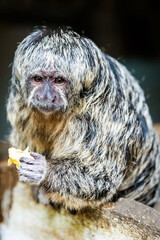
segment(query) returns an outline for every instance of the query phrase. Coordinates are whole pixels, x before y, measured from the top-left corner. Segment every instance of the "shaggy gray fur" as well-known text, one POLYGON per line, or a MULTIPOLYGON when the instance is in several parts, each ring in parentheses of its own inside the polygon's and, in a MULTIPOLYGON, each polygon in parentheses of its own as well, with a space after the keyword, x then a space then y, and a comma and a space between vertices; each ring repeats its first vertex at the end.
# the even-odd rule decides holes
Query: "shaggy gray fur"
MULTIPOLYGON (((20 170, 20 180, 30 183, 35 183, 41 194, 45 196, 49 201, 61 203, 70 208, 80 209, 85 206, 95 207, 110 201, 114 201, 120 197, 135 199, 149 205, 153 205, 158 199, 158 188, 160 180, 160 150, 158 138, 153 126, 143 92, 137 82, 124 66, 116 60, 105 54, 89 39, 79 35, 69 29, 54 31, 43 29, 32 33, 21 42, 15 54, 10 92, 7 108, 9 120, 12 126, 12 132, 10 138, 11 144, 18 148, 25 149, 28 145, 31 150, 44 156, 45 163, 41 164, 44 168, 40 180, 34 180, 38 166, 30 174, 20 170), (47 115, 40 112, 33 107, 34 91, 30 87, 29 77, 43 71, 48 72, 55 71, 70 82, 69 95, 62 94, 63 106, 63 111, 47 115)), ((29 164, 26 159, 26 169, 29 164)))

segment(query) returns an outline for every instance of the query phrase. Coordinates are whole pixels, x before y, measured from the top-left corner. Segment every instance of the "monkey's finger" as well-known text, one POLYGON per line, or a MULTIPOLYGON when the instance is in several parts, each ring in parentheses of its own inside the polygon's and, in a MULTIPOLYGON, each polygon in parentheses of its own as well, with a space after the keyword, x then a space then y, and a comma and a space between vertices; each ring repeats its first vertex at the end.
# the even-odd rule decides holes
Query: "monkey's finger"
POLYGON ((31 170, 26 169, 28 170, 25 169, 20 169, 19 171, 18 169, 18 173, 21 177, 21 175, 28 177, 32 177, 30 178, 35 177, 35 178, 40 175, 42 175, 37 172, 34 172, 31 170))
POLYGON ((34 164, 34 159, 23 157, 22 157, 19 159, 20 163, 26 163, 32 165, 34 164))
POLYGON ((25 176, 19 176, 19 180, 24 182, 32 184, 36 183, 34 179, 33 178, 29 178, 25 176))
POLYGON ((31 182, 35 182, 35 183, 39 182, 42 177, 42 174, 36 173, 34 171, 34 173, 30 171, 24 170, 20 170, 19 173, 19 179, 23 179, 21 178, 24 177, 28 178, 29 181, 29 183, 31 179, 31 182))
POLYGON ((41 163, 38 159, 34 159, 23 157, 21 158, 20 159, 20 163, 25 163, 29 165, 40 165, 41 163))
POLYGON ((40 165, 37 167, 37 165, 33 165, 25 163, 22 163, 20 166, 20 170, 26 170, 34 172, 38 172, 36 173, 40 172, 40 173, 44 172, 44 167, 40 165))
POLYGON ((35 152, 31 152, 30 155, 36 159, 38 160, 39 159, 45 158, 40 154, 35 152))

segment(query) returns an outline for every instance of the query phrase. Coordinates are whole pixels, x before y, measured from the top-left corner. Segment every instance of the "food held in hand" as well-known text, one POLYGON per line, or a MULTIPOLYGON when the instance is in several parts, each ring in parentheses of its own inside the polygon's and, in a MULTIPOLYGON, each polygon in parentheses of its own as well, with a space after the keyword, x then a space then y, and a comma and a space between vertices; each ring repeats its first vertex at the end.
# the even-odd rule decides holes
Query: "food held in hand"
POLYGON ((19 161, 21 157, 26 157, 30 158, 34 159, 33 158, 30 154, 29 147, 28 147, 23 151, 19 149, 17 149, 13 147, 12 147, 8 149, 9 157, 8 161, 8 165, 9 167, 12 163, 16 164, 16 166, 19 170, 20 166, 20 161, 19 161))

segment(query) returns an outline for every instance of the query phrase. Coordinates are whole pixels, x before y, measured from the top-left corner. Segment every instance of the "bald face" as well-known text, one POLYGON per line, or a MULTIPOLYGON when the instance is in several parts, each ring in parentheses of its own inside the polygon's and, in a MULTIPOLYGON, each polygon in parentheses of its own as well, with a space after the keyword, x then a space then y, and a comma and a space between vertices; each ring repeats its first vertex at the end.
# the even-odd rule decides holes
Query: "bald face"
POLYGON ((57 111, 61 112, 65 112, 67 108, 70 95, 71 95, 71 85, 68 79, 67 80, 64 76, 57 72, 47 71, 40 71, 32 75, 28 78, 28 80, 29 98, 28 96, 29 101, 28 103, 31 108, 35 108, 40 111, 44 113, 53 113, 57 111))

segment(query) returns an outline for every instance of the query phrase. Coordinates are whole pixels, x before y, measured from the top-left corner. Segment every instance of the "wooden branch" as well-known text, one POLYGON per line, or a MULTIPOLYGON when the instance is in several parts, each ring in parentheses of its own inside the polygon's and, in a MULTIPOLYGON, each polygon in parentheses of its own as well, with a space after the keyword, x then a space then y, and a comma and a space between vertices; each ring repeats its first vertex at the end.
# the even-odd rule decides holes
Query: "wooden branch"
POLYGON ((85 209, 73 215, 67 210, 63 208, 56 210, 49 206, 45 206, 39 203, 37 203, 33 200, 30 187, 27 185, 19 182, 12 192, 12 206, 10 210, 9 219, 8 218, 8 211, 4 212, 3 213, 6 223, 1 225, 2 229, 2 240, 35 240, 37 239, 42 240, 46 239, 48 240, 55 239, 60 240, 64 239, 71 240, 75 239, 78 240, 98 239, 96 240, 105 239, 109 240, 112 239, 116 240, 122 239, 126 240, 137 239, 137 240, 144 239, 160 239, 160 213, 153 209, 133 200, 125 199, 121 199, 115 204, 104 206, 100 209, 85 209), (7 217, 4 215, 7 214, 7 217))

